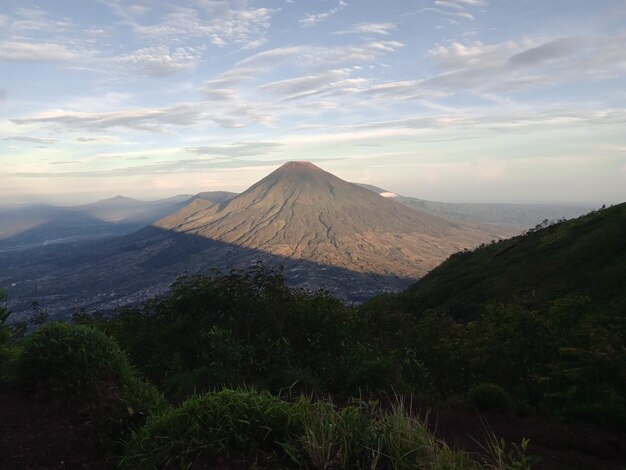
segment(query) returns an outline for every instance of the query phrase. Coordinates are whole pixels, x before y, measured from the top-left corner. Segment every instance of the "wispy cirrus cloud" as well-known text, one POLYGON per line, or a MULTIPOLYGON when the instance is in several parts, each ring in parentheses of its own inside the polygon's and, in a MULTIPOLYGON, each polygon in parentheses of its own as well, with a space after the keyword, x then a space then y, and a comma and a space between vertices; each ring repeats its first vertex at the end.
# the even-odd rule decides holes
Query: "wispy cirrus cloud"
POLYGON ((76 27, 76 24, 66 18, 62 19, 54 19, 44 10, 40 8, 30 8, 20 7, 13 10, 11 15, 0 15, 0 26, 6 31, 12 34, 17 34, 21 35, 31 33, 58 35, 64 33, 71 31, 71 29, 76 27))
POLYGON ((355 24, 349 29, 335 32, 335 34, 350 34, 385 35, 385 36, 390 34, 397 29, 397 24, 389 22, 377 23, 371 23, 365 22, 355 24))
POLYGON ((12 118, 11 122, 18 125, 50 125, 59 127, 63 129, 104 129, 120 127, 159 133, 165 131, 167 126, 183 126, 192 125, 204 120, 211 120, 210 116, 206 114, 206 108, 203 104, 189 103, 165 108, 148 108, 109 112, 100 112, 52 111, 40 113, 30 117, 22 118, 12 118))
POLYGON ((274 142, 239 142, 226 145, 211 145, 186 148, 187 151, 200 155, 209 155, 227 157, 244 157, 262 155, 280 148, 282 144, 274 142))
POLYGON ((163 77, 181 72, 193 71, 197 66, 200 56, 199 52, 192 48, 179 47, 174 49, 164 46, 158 47, 149 47, 136 50, 131 53, 120 56, 114 59, 115 63, 123 67, 132 67, 138 72, 150 76, 159 77, 163 77))
POLYGON ((179 44, 187 42, 191 39, 207 39, 213 46, 225 46, 231 44, 239 44, 246 45, 263 38, 270 26, 271 22, 272 10, 267 8, 240 8, 227 6, 222 2, 198 2, 203 8, 195 8, 178 6, 162 20, 151 24, 145 24, 138 20, 129 20, 130 26, 135 33, 163 44, 179 44))
POLYGON ((76 59, 80 56, 78 52, 71 49, 67 46, 63 44, 44 42, 10 41, 0 41, 0 61, 18 61, 31 62, 35 61, 42 62, 63 62, 76 59))
POLYGON ((439 45, 429 51, 427 56, 443 71, 421 82, 422 86, 428 88, 454 90, 473 89, 514 92, 525 89, 550 87, 562 82, 579 80, 583 77, 601 79, 626 69, 626 50, 621 46, 626 38, 625 33, 612 36, 598 37, 567 37, 546 41, 528 39, 520 42, 510 41, 494 44, 484 44, 479 41, 468 43, 453 42, 448 45, 439 45))
POLYGON ((474 10, 479 7, 487 7, 488 1, 486 0, 435 0, 432 6, 421 8, 408 14, 410 15, 429 14, 433 14, 449 18, 451 23, 455 22, 454 18, 463 19, 473 21, 475 20, 475 14, 474 10))
POLYGON ((59 142, 55 139, 38 138, 31 136, 10 136, 2 138, 4 139, 2 140, 9 141, 24 142, 28 143, 41 144, 52 144, 59 142))
POLYGON ((113 137, 109 136, 100 136, 90 137, 80 136, 75 139, 76 141, 81 143, 108 142, 114 142, 118 140, 113 137))
POLYGON ((330 17, 334 15, 348 6, 348 2, 343 0, 339 0, 336 6, 328 10, 318 13, 307 13, 304 18, 299 19, 299 24, 304 27, 311 27, 316 25, 320 22, 325 20, 330 17))
POLYGON ((322 90, 326 89, 336 83, 346 79, 349 75, 348 71, 340 69, 316 74, 301 76, 269 83, 266 84, 261 87, 263 90, 290 98, 307 96, 311 94, 318 93, 322 90))

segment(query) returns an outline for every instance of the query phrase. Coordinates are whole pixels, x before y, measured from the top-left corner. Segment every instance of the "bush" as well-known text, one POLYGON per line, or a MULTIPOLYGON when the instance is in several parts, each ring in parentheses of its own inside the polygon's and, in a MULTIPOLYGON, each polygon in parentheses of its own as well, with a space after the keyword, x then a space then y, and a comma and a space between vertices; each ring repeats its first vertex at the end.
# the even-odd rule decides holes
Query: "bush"
POLYGON ((498 385, 491 383, 483 383, 473 387, 468 391, 467 396, 468 402, 472 405, 479 411, 485 411, 492 410, 504 412, 509 412, 512 408, 512 403, 511 399, 504 389, 498 385))
POLYGON ((73 409, 93 424, 95 432, 107 441, 116 440, 130 427, 143 424, 145 416, 165 407, 166 403, 161 393, 138 376, 117 344, 103 333, 85 326, 60 323, 49 323, 25 338, 22 351, 16 362, 15 373, 17 386, 54 400, 72 405, 73 409))
MULTIPOLYGON (((429 432, 423 422, 411 416, 411 412, 399 403, 389 411, 383 411, 376 403, 352 402, 340 409, 328 401, 312 402, 303 396, 294 403, 288 403, 263 392, 244 390, 225 390, 191 398, 181 406, 150 418, 144 428, 134 433, 127 446, 122 468, 135 469, 209 467, 217 462, 237 462, 237 467, 272 468, 347 469, 425 469, 476 470, 482 467, 465 453, 452 450, 429 432)), ((522 461, 504 454, 498 447, 497 459, 487 456, 494 462, 488 468, 499 469, 517 468, 526 469, 528 465, 515 465, 522 461)))
POLYGON ((265 392, 258 393, 250 390, 234 390, 226 389, 219 392, 190 397, 179 407, 149 418, 144 428, 133 434, 121 466, 128 469, 159 468, 169 465, 182 468, 201 459, 232 458, 249 459, 253 462, 273 462, 275 466, 280 464, 281 445, 297 432, 299 424, 294 415, 289 404, 265 392))
POLYGON ((121 383, 125 377, 131 374, 132 370, 126 357, 117 344, 101 332, 84 326, 61 323, 49 323, 27 337, 24 342, 24 349, 18 364, 18 381, 21 386, 57 396, 88 399, 98 392, 98 387, 108 383, 115 384, 121 383))
POLYGON ((356 364, 350 376, 347 381, 349 392, 358 393, 363 391, 374 392, 390 392, 400 386, 402 382, 401 367, 390 358, 384 357, 368 360, 364 360, 356 364))

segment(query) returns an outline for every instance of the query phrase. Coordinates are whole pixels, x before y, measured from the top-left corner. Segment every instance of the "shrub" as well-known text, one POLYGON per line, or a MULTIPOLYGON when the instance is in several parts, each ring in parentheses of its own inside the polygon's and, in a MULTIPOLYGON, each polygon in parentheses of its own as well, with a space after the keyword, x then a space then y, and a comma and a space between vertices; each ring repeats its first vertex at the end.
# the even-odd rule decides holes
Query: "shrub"
POLYGON ((117 344, 101 332, 84 326, 61 323, 50 323, 37 330, 24 340, 24 350, 20 358, 18 368, 18 380, 20 385, 29 389, 33 389, 57 396, 66 396, 89 399, 103 383, 119 384, 132 370, 126 357, 117 344))
POLYGON ((0 383, 11 383, 15 382, 15 377, 16 365, 22 349, 16 344, 12 343, 10 339, 5 342, 3 337, 6 331, 0 330, 0 383))
POLYGON ((509 412, 512 408, 512 403, 511 399, 504 389, 498 385, 491 383, 483 383, 473 387, 468 391, 467 396, 468 402, 480 411, 485 411, 492 410, 504 412, 509 412))
POLYGON ((401 367, 390 358, 384 357, 368 360, 364 360, 356 364, 350 376, 347 381, 349 392, 356 393, 363 391, 376 392, 389 392, 400 387, 402 380, 401 367))
MULTIPOLYGON (((224 390, 190 398, 179 407, 151 417, 144 428, 134 433, 128 443, 121 468, 135 469, 204 467, 208 468, 218 460, 222 463, 238 460, 249 468, 372 469, 477 470, 482 467, 465 453, 452 450, 429 432, 425 423, 411 416, 411 412, 399 403, 386 412, 375 403, 355 401, 340 409, 327 400, 312 402, 303 396, 294 403, 283 401, 264 392, 245 390, 224 390)), ((496 451, 489 449, 489 468, 496 470, 529 468, 524 455, 525 447, 518 453, 505 452, 504 445, 498 444, 496 451)))
POLYGON ((242 458, 263 462, 274 462, 274 466, 279 465, 281 446, 293 433, 297 433, 298 423, 289 404, 265 392, 258 393, 250 390, 234 390, 226 389, 219 392, 190 397, 180 406, 149 418, 144 428, 134 433, 128 444, 122 467, 131 469, 156 468, 171 465, 177 468, 192 464, 199 459, 242 458))
POLYGON ((108 442, 116 440, 130 427, 143 424, 145 416, 165 407, 166 403, 161 393, 138 376, 117 344, 103 333, 86 326, 50 322, 25 338, 22 351, 16 362, 15 373, 17 386, 54 400, 72 405, 72 409, 92 423, 95 433, 108 442))

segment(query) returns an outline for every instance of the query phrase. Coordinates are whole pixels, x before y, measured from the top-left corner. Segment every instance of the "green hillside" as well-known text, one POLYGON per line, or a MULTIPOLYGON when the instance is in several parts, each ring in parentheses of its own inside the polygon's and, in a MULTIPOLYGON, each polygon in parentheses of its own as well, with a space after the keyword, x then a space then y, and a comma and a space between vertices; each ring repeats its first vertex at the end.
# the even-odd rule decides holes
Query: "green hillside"
POLYGON ((587 297, 593 302, 594 309, 626 313, 626 203, 588 214, 576 219, 544 227, 539 227, 523 235, 476 249, 455 254, 410 289, 389 301, 397 308, 415 313, 431 308, 444 308, 456 319, 472 319, 482 312, 484 304, 496 302, 522 302, 534 308, 544 307, 553 301, 567 296, 580 295, 587 297))
POLYGON ((372 298, 360 309, 381 349, 397 351, 396 361, 411 364, 403 369, 404 377, 413 377, 413 383, 433 396, 451 396, 471 392, 472 386, 483 392, 496 384, 517 400, 520 406, 556 413, 563 417, 588 420, 622 429, 626 428, 626 203, 585 215, 577 219, 551 225, 543 224, 523 235, 454 255, 405 292, 372 298))

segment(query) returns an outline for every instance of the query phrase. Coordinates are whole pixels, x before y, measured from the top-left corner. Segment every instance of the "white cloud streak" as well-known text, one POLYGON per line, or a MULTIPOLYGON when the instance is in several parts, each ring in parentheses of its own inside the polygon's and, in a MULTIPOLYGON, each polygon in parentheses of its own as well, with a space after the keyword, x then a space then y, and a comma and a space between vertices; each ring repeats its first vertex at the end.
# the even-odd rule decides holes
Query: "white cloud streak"
POLYGON ((339 0, 336 6, 326 11, 319 13, 309 13, 305 15, 305 17, 299 20, 299 24, 303 27, 311 27, 316 25, 320 22, 325 20, 348 6, 347 2, 343 0, 339 0))
POLYGON ((73 60, 79 57, 78 53, 74 51, 62 44, 43 42, 9 41, 0 41, 0 61, 22 61, 63 62, 73 60))

